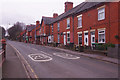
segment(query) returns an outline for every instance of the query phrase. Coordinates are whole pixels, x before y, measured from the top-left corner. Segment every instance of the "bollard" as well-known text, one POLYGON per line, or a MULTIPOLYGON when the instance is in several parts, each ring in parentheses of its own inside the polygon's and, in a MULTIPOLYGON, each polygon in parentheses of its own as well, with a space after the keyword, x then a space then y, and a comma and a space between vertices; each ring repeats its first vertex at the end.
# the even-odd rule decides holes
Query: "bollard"
POLYGON ((2 48, 4 51, 4 58, 6 58, 6 40, 3 38, 2 40, 1 38, 2 48))

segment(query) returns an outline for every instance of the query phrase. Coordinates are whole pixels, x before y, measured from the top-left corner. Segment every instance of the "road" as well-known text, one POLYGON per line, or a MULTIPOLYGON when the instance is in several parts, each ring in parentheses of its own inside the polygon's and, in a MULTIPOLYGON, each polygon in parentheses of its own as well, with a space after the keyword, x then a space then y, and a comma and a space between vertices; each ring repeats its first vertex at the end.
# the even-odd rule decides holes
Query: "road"
POLYGON ((19 53, 25 60, 30 67, 32 71, 37 76, 35 77, 42 78, 117 78, 118 76, 118 65, 94 59, 82 56, 78 55, 80 54, 75 54, 67 53, 62 51, 39 45, 30 44, 26 43, 10 41, 8 41, 6 42, 15 48, 15 49, 19 51, 19 53))

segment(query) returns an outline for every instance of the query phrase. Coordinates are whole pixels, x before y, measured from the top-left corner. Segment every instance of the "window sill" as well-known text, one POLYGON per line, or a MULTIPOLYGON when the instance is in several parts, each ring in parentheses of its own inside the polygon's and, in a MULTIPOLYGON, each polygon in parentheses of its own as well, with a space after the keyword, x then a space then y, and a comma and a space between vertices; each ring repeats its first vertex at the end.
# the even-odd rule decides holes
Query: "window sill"
POLYGON ((70 41, 67 41, 67 43, 70 43, 70 41))
POLYGON ((98 19, 98 21, 102 21, 106 19, 98 19))
POLYGON ((79 29, 83 27, 81 26, 79 27, 76 28, 79 29))
POLYGON ((70 27, 65 28, 68 29, 70 29, 70 27))
POLYGON ((104 42, 97 42, 100 43, 106 43, 104 42))

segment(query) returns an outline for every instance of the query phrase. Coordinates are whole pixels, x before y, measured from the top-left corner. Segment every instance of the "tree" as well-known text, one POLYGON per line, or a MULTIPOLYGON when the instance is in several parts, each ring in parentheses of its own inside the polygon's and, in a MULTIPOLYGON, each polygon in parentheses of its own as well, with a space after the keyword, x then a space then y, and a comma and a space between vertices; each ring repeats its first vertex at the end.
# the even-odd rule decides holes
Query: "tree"
POLYGON ((4 28, 0 26, 0 39, 5 37, 5 34, 6 32, 4 28))
POLYGON ((25 29, 25 27, 24 23, 16 22, 18 23, 15 23, 12 27, 8 29, 9 39, 16 40, 17 36, 25 29))

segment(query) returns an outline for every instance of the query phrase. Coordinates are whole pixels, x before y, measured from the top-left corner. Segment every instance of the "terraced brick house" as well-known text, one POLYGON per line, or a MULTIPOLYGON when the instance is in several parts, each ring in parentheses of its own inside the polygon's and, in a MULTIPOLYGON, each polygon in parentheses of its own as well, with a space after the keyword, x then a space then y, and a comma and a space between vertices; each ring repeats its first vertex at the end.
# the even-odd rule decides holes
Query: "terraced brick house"
POLYGON ((66 2, 65 5, 65 12, 52 20, 49 25, 51 26, 50 37, 51 35, 54 39, 52 40, 57 43, 66 45, 69 44, 74 44, 79 45, 79 44, 83 46, 85 45, 88 46, 92 46, 93 43, 107 43, 120 44, 119 38, 118 40, 115 36, 120 37, 119 33, 120 29, 120 12, 120 2, 84 2, 73 8, 73 3, 71 2, 66 2))
MULTIPOLYGON (((37 43, 42 44, 46 44, 54 42, 60 44, 65 45, 69 45, 69 44, 73 45, 73 44, 77 45, 86 46, 92 46, 92 44, 97 43, 105 43, 120 44, 120 1, 118 2, 84 2, 80 4, 73 8, 73 3, 71 2, 65 2, 65 12, 59 15, 56 13, 53 14, 53 17, 42 17, 41 23, 39 27, 36 29, 31 30, 29 34, 33 38, 29 40, 35 42, 35 32, 36 30, 37 43)), ((35 25, 37 26, 39 23, 35 25)))

